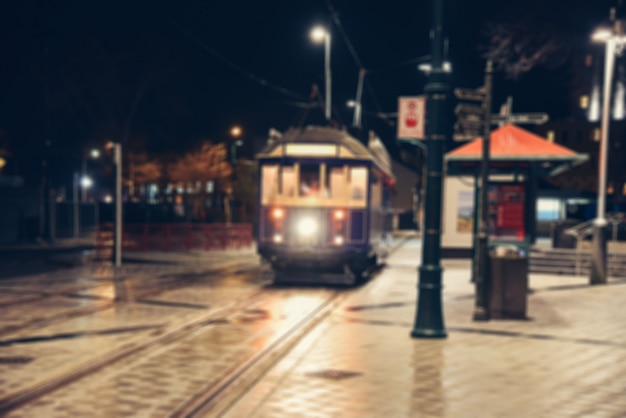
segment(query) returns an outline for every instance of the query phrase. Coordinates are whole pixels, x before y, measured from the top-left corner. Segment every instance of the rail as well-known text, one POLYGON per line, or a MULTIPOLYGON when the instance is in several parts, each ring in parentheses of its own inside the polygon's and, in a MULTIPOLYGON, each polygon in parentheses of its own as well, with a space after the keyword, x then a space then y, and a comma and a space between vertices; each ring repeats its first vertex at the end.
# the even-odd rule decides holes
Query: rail
MULTIPOLYGON (((576 262, 575 267, 577 276, 581 274, 582 266, 583 242, 589 238, 593 233, 593 225, 595 220, 589 220, 563 230, 564 233, 575 238, 576 242, 576 262)), ((610 241, 617 243, 620 224, 626 222, 626 214, 622 212, 612 212, 606 214, 607 223, 610 225, 611 237, 610 241)), ((621 246, 615 245, 609 255, 613 254, 615 255, 626 251, 626 246, 623 250, 621 246)))
MULTIPOLYGON (((177 223, 175 224, 124 224, 122 234, 122 250, 127 251, 167 251, 190 250, 215 250, 238 249, 251 246, 253 243, 252 224, 207 224, 177 223)), ((113 245, 114 233, 114 225, 110 223, 98 224, 96 245, 96 249, 111 249, 113 245)))

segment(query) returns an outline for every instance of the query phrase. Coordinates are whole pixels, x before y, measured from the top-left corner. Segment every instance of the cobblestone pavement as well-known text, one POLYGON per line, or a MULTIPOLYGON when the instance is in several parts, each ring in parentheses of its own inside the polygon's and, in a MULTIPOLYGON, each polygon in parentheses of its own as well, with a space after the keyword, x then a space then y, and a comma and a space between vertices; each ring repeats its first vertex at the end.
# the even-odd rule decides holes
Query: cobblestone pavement
POLYGON ((626 309, 626 282, 611 279, 608 285, 588 286, 588 278, 544 275, 530 275, 530 289, 527 320, 494 320, 487 322, 473 322, 474 290, 469 280, 469 262, 444 260, 444 313, 449 338, 431 340, 410 338, 415 312, 419 242, 410 241, 393 255, 382 274, 350 297, 327 319, 316 328, 223 415, 230 418, 249 417, 482 417, 626 417, 626 309))
MULTIPOLYGON (((0 330, 5 330, 0 340, 0 403, 14 396, 42 385, 60 376, 90 364, 96 359, 138 344, 157 333, 184 323, 200 315, 208 316, 239 300, 244 300, 259 290, 259 285, 268 279, 261 276, 255 249, 177 254, 140 254, 143 263, 127 263, 117 273, 108 265, 91 265, 0 281, 0 330), (160 293, 146 297, 133 297, 145 292, 146 285, 160 288, 160 293), (25 323, 33 324, 8 333, 12 326, 18 326, 25 323), (125 296, 122 302, 114 302, 121 294, 125 296), (46 320, 58 316, 62 319, 55 321, 46 320), (236 274, 246 270, 249 274, 236 274)), ((89 402, 83 405, 89 409, 89 402)))
MULTIPOLYGON (((624 309, 626 282, 615 280, 604 286, 589 286, 587 278, 531 274, 527 320, 472 321, 475 291, 469 280, 469 261, 444 259, 444 314, 449 338, 441 340, 410 339, 415 310, 419 240, 411 240, 394 252, 387 265, 374 279, 355 291, 251 387, 239 395, 228 411, 216 410, 206 416, 257 417, 626 417, 626 316, 624 309)), ((212 377, 251 355, 258 344, 267 344, 276 328, 293 325, 292 311, 314 304, 319 295, 313 294, 282 305, 269 300, 220 325, 198 331, 179 343, 167 344, 148 356, 128 357, 116 368, 77 382, 6 414, 11 417, 70 416, 118 417, 125 416, 168 416, 179 402, 212 377)), ((14 338, 78 335, 75 339, 52 338, 36 344, 0 345, 0 397, 36 385, 49 374, 61 373, 99 354, 134 342, 173 318, 182 320, 198 311, 213 309, 222 301, 251 294, 256 287, 235 278, 215 286, 200 280, 193 286, 172 290, 149 301, 125 303, 91 316, 4 336, 3 340, 14 338)), ((219 254, 219 259, 203 258, 203 254, 138 254, 135 263, 125 265, 120 273, 129 279, 167 273, 192 275, 223 268, 233 273, 259 262, 251 249, 246 253, 219 254)), ((0 304, 10 300, 7 289, 24 298, 46 281, 70 276, 67 271, 0 282, 0 304)), ((108 295, 101 286, 82 288, 80 277, 110 278, 111 271, 87 266, 71 270, 73 279, 64 284, 64 291, 95 295, 108 295)), ((33 316, 86 303, 82 298, 56 297, 34 310, 20 313, 33 316)), ((18 319, 9 315, 0 315, 1 325, 18 319)))

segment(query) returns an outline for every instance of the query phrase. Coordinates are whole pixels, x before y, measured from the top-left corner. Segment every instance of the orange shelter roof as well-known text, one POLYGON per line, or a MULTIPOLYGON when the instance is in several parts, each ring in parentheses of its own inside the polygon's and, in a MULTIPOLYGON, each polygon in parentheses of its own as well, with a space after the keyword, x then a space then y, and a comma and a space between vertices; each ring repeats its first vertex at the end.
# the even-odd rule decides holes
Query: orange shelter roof
MULTIPOLYGON (((553 175, 588 159, 588 155, 578 153, 568 148, 552 143, 541 137, 512 124, 508 124, 491 132, 490 141, 490 154, 489 159, 491 168, 507 171, 511 171, 514 167, 527 166, 531 163, 536 162, 541 163, 542 169, 549 174, 553 175)), ((449 166, 449 172, 471 172, 482 159, 483 138, 478 138, 446 154, 445 159, 449 166)))
MULTIPOLYGON (((544 159, 553 160, 562 157, 566 159, 576 158, 579 154, 574 151, 562 146, 552 143, 541 137, 514 125, 508 124, 491 132, 490 143, 490 158, 496 160, 502 159, 527 160, 540 160, 544 159)), ((482 158, 483 138, 478 138, 448 153, 448 157, 467 157, 482 158)))

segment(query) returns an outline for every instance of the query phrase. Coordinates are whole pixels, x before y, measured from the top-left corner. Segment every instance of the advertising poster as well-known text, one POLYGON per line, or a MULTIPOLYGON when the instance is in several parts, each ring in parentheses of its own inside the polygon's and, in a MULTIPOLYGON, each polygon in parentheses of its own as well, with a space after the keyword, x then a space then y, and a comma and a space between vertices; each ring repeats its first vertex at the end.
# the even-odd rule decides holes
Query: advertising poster
POLYGON ((524 241, 525 237, 525 186, 522 184, 506 184, 490 184, 488 194, 489 206, 488 213, 488 229, 491 240, 520 241, 524 241))
POLYGON ((457 232, 466 233, 473 233, 474 211, 474 193, 470 190, 463 190, 458 192, 457 230, 457 232))

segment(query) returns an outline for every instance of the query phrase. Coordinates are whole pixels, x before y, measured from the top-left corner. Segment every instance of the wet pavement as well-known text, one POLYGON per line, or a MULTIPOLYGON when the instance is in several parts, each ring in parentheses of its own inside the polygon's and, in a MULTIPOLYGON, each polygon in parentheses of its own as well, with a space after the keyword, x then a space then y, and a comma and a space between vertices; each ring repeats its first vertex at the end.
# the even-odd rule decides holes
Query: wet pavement
POLYGON ((252 249, 214 254, 137 254, 138 261, 125 266, 116 276, 109 270, 86 266, 66 272, 32 276, 11 282, 1 281, 0 326, 14 325, 26 316, 39 319, 33 327, 0 336, 0 403, 88 365, 96 370, 101 359, 127 349, 128 353, 113 366, 92 373, 6 412, 9 417, 57 417, 188 416, 189 398, 197 400, 217 389, 210 384, 249 365, 248 375, 212 401, 210 410, 199 409, 195 416, 268 417, 626 417, 626 315, 623 307, 626 294, 626 282, 612 279, 604 286, 588 286, 588 278, 531 274, 527 320, 473 321, 474 289, 470 281, 468 260, 444 260, 444 314, 448 339, 424 340, 410 338, 415 312, 420 240, 409 239, 390 256, 387 267, 363 286, 349 289, 268 286, 268 277, 258 268, 258 260, 252 249), (123 282, 126 293, 153 281, 177 277, 189 278, 187 285, 143 297, 130 297, 123 303, 115 302, 115 285, 123 282), (7 316, 10 297, 28 298, 41 292, 42 283, 55 283, 56 294, 7 316), (255 366, 251 362, 261 351, 272 348, 286 331, 300 328, 305 332, 271 359, 255 366), (64 312, 102 304, 95 313, 47 324, 38 317, 44 312, 64 312), (301 321, 323 306, 333 307, 306 329, 301 321), (189 331, 178 339, 176 332, 186 323, 189 331), (29 344, 26 339, 41 338, 29 344))
POLYGON ((626 282, 613 280, 606 286, 588 286, 588 278, 542 275, 531 275, 527 320, 495 320, 479 323, 472 320, 474 306, 473 287, 469 281, 469 262, 444 260, 444 309, 448 339, 410 339, 415 312, 418 241, 411 241, 393 255, 383 274, 351 296, 300 343, 223 415, 227 417, 589 417, 626 417, 626 315, 623 302, 626 297, 626 282))

